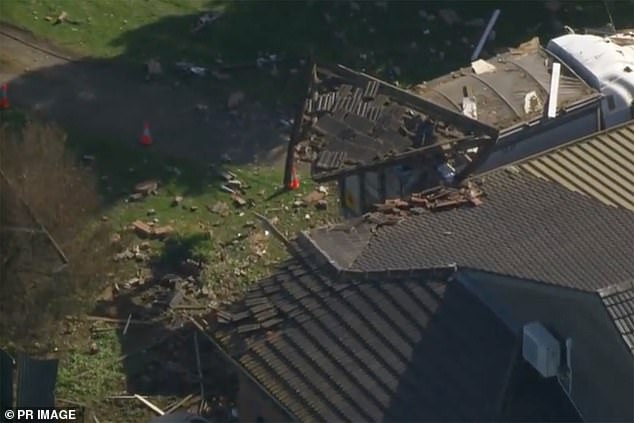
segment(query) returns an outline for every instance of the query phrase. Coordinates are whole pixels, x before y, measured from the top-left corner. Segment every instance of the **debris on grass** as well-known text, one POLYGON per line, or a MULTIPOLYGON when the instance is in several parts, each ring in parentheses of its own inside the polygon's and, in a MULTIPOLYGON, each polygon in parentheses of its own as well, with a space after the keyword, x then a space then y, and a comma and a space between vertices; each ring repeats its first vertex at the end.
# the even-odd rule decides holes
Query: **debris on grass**
POLYGON ((172 201, 171 204, 172 207, 176 207, 180 205, 183 201, 184 198, 181 196, 175 196, 172 201))
POLYGON ((242 104, 245 99, 245 94, 241 91, 236 91, 232 93, 231 93, 229 97, 227 102, 227 106, 229 109, 233 109, 237 108, 240 104, 242 104))
POLYGON ((115 244, 121 241, 121 235, 117 233, 114 233, 110 238, 110 242, 111 244, 115 244))
POLYGON ((224 13, 205 13, 198 18, 197 22, 191 31, 191 34, 196 33, 202 29, 215 21, 221 17, 224 13))
POLYGON ((165 412, 158 407, 154 404, 149 401, 145 398, 135 393, 134 397, 156 413, 161 416, 165 415, 165 412))
POLYGON ((205 67, 198 66, 194 64, 189 62, 182 61, 176 63, 175 66, 177 70, 186 75, 202 77, 206 76, 207 70, 205 67))
POLYGON ((139 236, 144 237, 149 237, 153 234, 153 230, 151 226, 146 223, 139 220, 135 220, 132 224, 134 230, 139 236))
POLYGON ((221 217, 225 217, 229 215, 230 211, 229 205, 225 202, 219 201, 220 202, 216 202, 213 206, 208 206, 208 210, 213 213, 220 215, 221 217))
POLYGON ((67 12, 63 11, 62 11, 58 16, 55 21, 54 24, 60 24, 66 21, 68 17, 68 16, 67 12))
POLYGON ((154 231, 154 236, 159 239, 162 239, 170 235, 175 231, 173 227, 169 225, 168 225, 160 227, 154 228, 153 233, 154 231))
POLYGON ((324 199, 320 200, 315 204, 316 209, 319 210, 327 210, 328 206, 328 201, 324 199))
POLYGON ((243 197, 236 193, 235 193, 231 195, 234 202, 237 207, 242 207, 247 205, 248 203, 248 201, 243 198, 243 197))
POLYGON ((135 185, 134 189, 135 193, 139 193, 145 195, 149 195, 155 193, 158 189, 158 181, 156 180, 146 180, 135 185))
POLYGON ((130 202, 136 202, 141 200, 145 198, 145 195, 141 193, 133 193, 126 199, 130 202))
POLYGON ((312 205, 322 200, 326 197, 326 194, 317 190, 316 190, 309 193, 305 196, 304 197, 303 202, 307 205, 312 205))
POLYGON ((234 190, 225 184, 224 184, 220 186, 220 189, 225 192, 232 194, 234 194, 236 193, 235 190, 234 190))

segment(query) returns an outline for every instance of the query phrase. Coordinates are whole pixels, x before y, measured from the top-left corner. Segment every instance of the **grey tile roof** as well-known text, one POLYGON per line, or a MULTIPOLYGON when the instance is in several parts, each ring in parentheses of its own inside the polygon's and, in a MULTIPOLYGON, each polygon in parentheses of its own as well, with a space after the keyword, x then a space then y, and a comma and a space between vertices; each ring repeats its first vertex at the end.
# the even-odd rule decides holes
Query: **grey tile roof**
POLYGON ((322 253, 335 263, 337 267, 344 269, 349 268, 366 247, 372 236, 372 227, 366 224, 360 219, 356 219, 343 223, 326 227, 318 228, 308 233, 300 234, 300 241, 305 238, 310 239, 315 246, 320 249, 322 253))
POLYGON ((493 314, 459 283, 429 280, 421 276, 404 279, 349 278, 343 284, 328 271, 306 261, 292 260, 273 276, 255 285, 241 304, 234 305, 230 320, 238 320, 221 326, 217 333, 222 342, 230 348, 243 366, 300 421, 488 421, 496 419, 508 371, 513 359, 516 345, 514 336, 493 314))
POLYGON ((610 317, 614 322, 617 329, 622 336, 627 348, 634 354, 634 279, 627 281, 604 288, 598 291, 598 293, 610 317))
POLYGON ((486 194, 483 204, 477 207, 451 210, 409 217, 397 225, 379 228, 367 247, 355 262, 353 268, 364 270, 376 270, 390 268, 419 268, 436 267, 454 263, 460 266, 567 287, 591 291, 628 278, 634 273, 634 262, 631 258, 634 245, 631 235, 634 231, 634 213, 626 209, 610 207, 597 200, 567 189, 558 183, 538 178, 524 171, 515 172, 509 169, 487 176, 483 182, 483 189, 486 194))

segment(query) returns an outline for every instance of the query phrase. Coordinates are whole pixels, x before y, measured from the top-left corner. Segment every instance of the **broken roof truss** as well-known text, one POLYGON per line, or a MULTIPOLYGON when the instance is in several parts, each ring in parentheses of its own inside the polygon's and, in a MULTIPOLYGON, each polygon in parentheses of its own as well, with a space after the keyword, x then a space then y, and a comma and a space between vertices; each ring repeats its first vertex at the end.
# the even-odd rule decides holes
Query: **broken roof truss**
POLYGON ((412 93, 365 74, 338 65, 334 67, 314 66, 307 97, 301 111, 301 125, 297 134, 291 140, 291 144, 303 146, 303 158, 312 162, 312 177, 318 181, 330 180, 362 169, 366 170, 387 165, 403 163, 415 158, 429 158, 435 163, 459 161, 471 163, 478 154, 478 147, 495 143, 499 133, 497 129, 463 114, 435 104, 412 93))

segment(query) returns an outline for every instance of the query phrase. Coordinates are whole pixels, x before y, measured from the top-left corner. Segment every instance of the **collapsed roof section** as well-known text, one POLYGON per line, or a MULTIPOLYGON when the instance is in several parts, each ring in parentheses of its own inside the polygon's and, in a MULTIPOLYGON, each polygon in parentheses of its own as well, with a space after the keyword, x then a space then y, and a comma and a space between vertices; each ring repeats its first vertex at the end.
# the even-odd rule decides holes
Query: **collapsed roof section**
POLYGON ((503 132, 542 118, 549 97, 552 66, 555 61, 561 63, 562 68, 557 99, 557 111, 567 111, 594 101, 601 95, 570 69, 563 60, 539 45, 539 39, 535 38, 507 52, 496 56, 488 60, 478 60, 470 66, 418 85, 414 88, 415 92, 430 101, 447 108, 461 112, 463 108, 464 89, 467 87, 469 97, 474 98, 476 103, 474 118, 503 132))
POLYGON ((290 142, 300 143, 300 149, 312 164, 312 175, 315 180, 321 181, 331 179, 358 168, 391 162, 396 163, 415 156, 437 157, 439 162, 451 162, 459 158, 471 162, 475 153, 474 148, 486 142, 493 143, 497 138, 497 129, 463 114, 432 103, 414 94, 362 73, 354 71, 340 65, 336 67, 315 67, 311 84, 303 109, 303 121, 298 138, 290 142))

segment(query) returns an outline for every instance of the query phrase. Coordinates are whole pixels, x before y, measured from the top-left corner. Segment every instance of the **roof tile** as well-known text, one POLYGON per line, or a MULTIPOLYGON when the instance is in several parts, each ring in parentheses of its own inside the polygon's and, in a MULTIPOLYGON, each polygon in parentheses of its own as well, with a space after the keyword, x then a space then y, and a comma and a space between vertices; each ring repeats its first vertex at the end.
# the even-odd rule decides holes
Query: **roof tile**
MULTIPOLYGON (((337 292, 332 287, 332 275, 316 268, 314 272, 293 280, 295 287, 311 286, 318 289, 307 290, 303 300, 290 299, 300 310, 305 320, 300 324, 288 318, 273 329, 281 334, 272 341, 266 341, 262 334, 249 334, 254 339, 263 336, 240 360, 249 371, 299 419, 310 421, 387 421, 454 420, 464 419, 491 420, 497 418, 496 401, 504 388, 505 370, 513 358, 515 338, 489 310, 459 284, 430 281, 414 277, 403 279, 351 279, 344 290, 337 292), (307 304, 317 304, 317 309, 310 309, 307 304)), ((288 298, 277 295, 268 298, 276 309, 281 309, 276 300, 289 302, 288 298)), ((281 270, 281 274, 291 272, 290 267, 302 262, 294 261, 281 270)), ((289 282, 277 282, 288 288, 289 282)), ((287 280, 286 275, 274 279, 287 280)))

